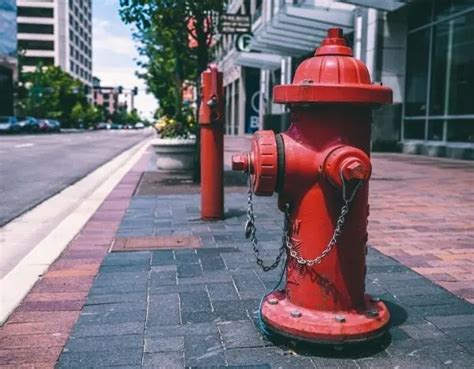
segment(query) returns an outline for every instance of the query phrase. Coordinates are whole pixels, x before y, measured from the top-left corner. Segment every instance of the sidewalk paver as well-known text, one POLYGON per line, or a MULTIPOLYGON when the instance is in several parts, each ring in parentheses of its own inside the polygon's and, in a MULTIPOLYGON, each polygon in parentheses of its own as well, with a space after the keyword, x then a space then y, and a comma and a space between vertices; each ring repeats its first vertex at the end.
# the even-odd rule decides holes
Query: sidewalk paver
MULTIPOLYGON (((265 339, 257 328, 256 316, 261 298, 274 287, 279 278, 279 270, 264 273, 258 269, 250 247, 244 237, 242 227, 245 217, 243 193, 231 193, 226 196, 226 214, 237 214, 215 224, 199 221, 199 195, 135 196, 121 224, 128 225, 138 209, 160 223, 162 213, 167 213, 172 234, 187 232, 204 240, 200 249, 170 250, 110 253, 106 256, 82 313, 59 360, 58 368, 120 366, 150 368, 370 368, 469 368, 474 362, 471 333, 474 325, 474 307, 396 261, 371 248, 368 257, 367 291, 385 300, 392 314, 391 337, 374 345, 340 352, 324 350, 303 351, 277 346, 265 339), (94 345, 98 337, 104 338, 99 345, 94 345), (134 299, 124 298, 133 292, 134 299), (81 346, 75 342, 81 338, 81 346), (140 361, 137 354, 141 349, 140 361)), ((275 257, 281 237, 281 214, 276 210, 275 198, 257 198, 255 207, 257 214, 259 235, 263 239, 264 255, 268 260, 275 257)), ((125 232, 128 237, 141 236, 142 229, 118 228, 119 235, 125 232)))

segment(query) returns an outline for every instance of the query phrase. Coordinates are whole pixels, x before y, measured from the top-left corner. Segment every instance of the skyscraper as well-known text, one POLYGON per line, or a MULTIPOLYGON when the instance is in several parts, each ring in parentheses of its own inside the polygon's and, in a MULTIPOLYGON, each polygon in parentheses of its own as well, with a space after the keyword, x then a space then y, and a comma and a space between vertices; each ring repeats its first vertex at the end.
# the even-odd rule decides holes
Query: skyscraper
POLYGON ((28 71, 33 69, 40 63, 44 65, 56 65, 88 85, 92 86, 92 9, 91 0, 18 0, 18 50, 24 53, 23 68, 28 71))
POLYGON ((0 86, 0 115, 9 115, 13 114, 13 88, 16 72, 16 62, 17 64, 16 53, 17 46, 16 37, 16 5, 14 0, 0 0, 0 86))

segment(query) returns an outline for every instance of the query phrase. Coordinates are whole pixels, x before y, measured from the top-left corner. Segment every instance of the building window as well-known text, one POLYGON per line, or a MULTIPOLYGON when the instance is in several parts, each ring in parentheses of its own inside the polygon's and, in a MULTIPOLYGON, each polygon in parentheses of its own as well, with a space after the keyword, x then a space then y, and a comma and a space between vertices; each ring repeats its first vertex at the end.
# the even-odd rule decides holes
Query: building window
POLYGON ((17 11, 18 16, 23 17, 29 17, 48 18, 53 18, 54 16, 54 9, 52 8, 29 7, 20 7, 22 6, 18 7, 17 11))
POLYGON ((18 33, 42 34, 54 34, 54 27, 53 25, 33 24, 25 24, 19 23, 18 26, 18 33))
POLYGON ((403 139, 410 139, 449 142, 474 142, 474 105, 473 101, 474 79, 474 29, 474 6, 472 1, 447 1, 441 2, 433 1, 428 3, 418 4, 410 10, 407 49, 406 80, 403 131, 403 139))
POLYGON ((25 56, 24 59, 23 64, 26 66, 50 65, 54 65, 54 58, 46 57, 29 57, 25 56))
POLYGON ((50 41, 28 40, 18 40, 18 46, 20 49, 29 50, 54 50, 54 41, 50 41))

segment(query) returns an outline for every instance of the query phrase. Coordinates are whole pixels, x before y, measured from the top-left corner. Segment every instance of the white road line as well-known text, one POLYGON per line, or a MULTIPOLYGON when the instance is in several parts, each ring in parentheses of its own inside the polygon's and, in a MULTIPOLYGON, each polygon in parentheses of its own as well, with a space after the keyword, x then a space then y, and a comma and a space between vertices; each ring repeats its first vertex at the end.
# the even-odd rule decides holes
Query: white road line
POLYGON ((23 143, 25 144, 20 144, 13 147, 18 148, 20 148, 31 147, 35 145, 36 144, 30 143, 23 143))

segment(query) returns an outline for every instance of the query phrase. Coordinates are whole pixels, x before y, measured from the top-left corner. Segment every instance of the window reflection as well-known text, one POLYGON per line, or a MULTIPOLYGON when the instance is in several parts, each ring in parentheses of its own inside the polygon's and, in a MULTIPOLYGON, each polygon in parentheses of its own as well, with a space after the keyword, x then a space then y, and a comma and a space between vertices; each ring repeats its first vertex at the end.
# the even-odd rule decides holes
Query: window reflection
POLYGON ((429 46, 430 34, 430 29, 424 29, 408 35, 407 60, 405 108, 405 114, 408 116, 414 116, 425 115, 427 103, 427 91, 428 69, 429 46))

